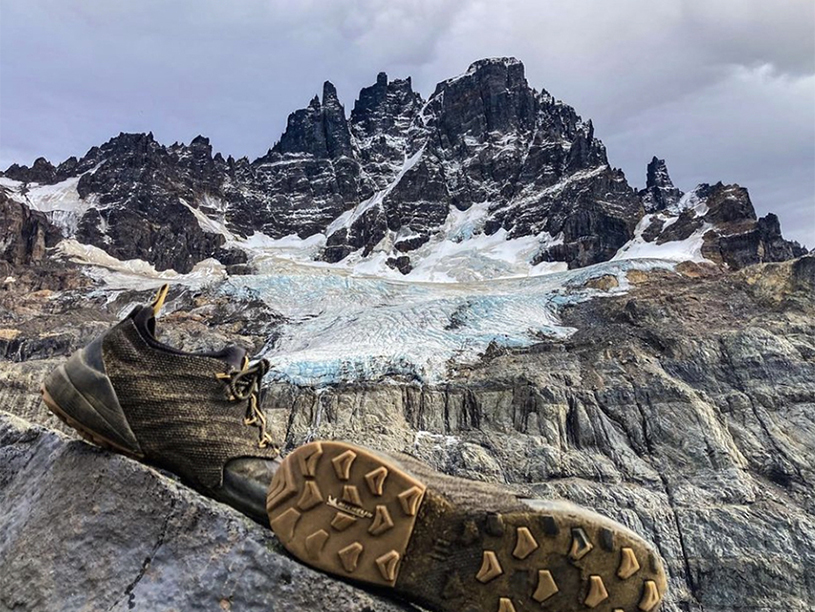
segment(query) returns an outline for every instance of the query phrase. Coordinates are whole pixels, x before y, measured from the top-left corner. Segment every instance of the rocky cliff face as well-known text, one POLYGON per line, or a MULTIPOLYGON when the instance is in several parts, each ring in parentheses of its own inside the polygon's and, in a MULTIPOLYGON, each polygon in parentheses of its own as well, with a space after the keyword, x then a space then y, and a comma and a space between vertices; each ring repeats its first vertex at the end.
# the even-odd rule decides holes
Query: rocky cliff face
POLYGON ((46 257, 46 249, 55 245, 62 237, 59 230, 49 222, 45 214, 32 210, 24 204, 13 200, 0 188, 0 261, 15 266, 43 262, 46 257))
POLYGON ((668 564, 673 589, 666 610, 722 611, 809 610, 815 601, 813 586, 815 509, 811 493, 815 471, 812 408, 815 404, 815 315, 815 258, 807 257, 788 264, 747 268, 737 275, 724 276, 705 268, 685 266, 682 277, 651 278, 629 274, 636 287, 627 296, 582 303, 564 311, 564 322, 582 330, 565 342, 543 342, 529 350, 496 350, 475 367, 463 369, 455 380, 442 386, 350 384, 320 392, 283 385, 274 387, 269 404, 290 445, 325 436, 354 440, 387 448, 404 448, 447 471, 482 480, 514 482, 530 488, 534 495, 563 497, 592 506, 628 524, 657 543, 668 564))
POLYGON ((648 167, 648 186, 640 193, 648 213, 641 218, 633 242, 624 247, 622 251, 648 244, 658 247, 664 245, 699 242, 694 248, 707 260, 734 270, 758 263, 784 261, 805 255, 807 251, 797 243, 782 239, 778 217, 771 213, 758 219, 747 190, 737 185, 703 184, 686 194, 673 186, 664 161, 654 158, 648 167))
MULTIPOLYGON (((814 601, 815 508, 811 493, 815 476, 812 408, 815 404, 815 258, 810 256, 779 264, 763 264, 728 273, 709 265, 683 264, 672 270, 628 270, 629 291, 572 303, 560 311, 561 322, 577 331, 566 338, 544 337, 525 349, 493 345, 476 364, 458 363, 447 381, 431 384, 392 378, 317 387, 280 382, 270 385, 263 404, 272 430, 288 449, 313 438, 342 438, 385 450, 405 450, 449 473, 487 481, 509 482, 542 498, 561 497, 599 509, 654 541, 667 563, 672 585, 665 611, 724 612, 810 611, 814 601)), ((128 461, 72 444, 64 447, 49 435, 37 433, 31 449, 17 437, 10 450, 28 458, 10 462, 13 478, 0 477, 1 500, 41 500, 14 504, 0 546, 10 546, 1 577, 33 580, 50 594, 77 577, 71 568, 55 564, 58 578, 46 583, 36 554, 27 552, 22 542, 37 541, 49 520, 62 520, 59 530, 49 526, 43 550, 62 550, 75 540, 88 547, 111 527, 109 521, 126 522, 121 548, 105 543, 105 556, 137 546, 132 572, 125 571, 108 586, 109 574, 86 573, 77 592, 92 593, 95 601, 124 606, 131 591, 144 607, 166 592, 169 558, 185 559, 179 583, 190 584, 190 603, 221 595, 199 587, 203 570, 194 563, 205 539, 235 533, 217 557, 254 567, 266 536, 212 510, 212 505, 128 461), (117 499, 138 489, 147 503, 139 506, 119 508, 117 499), (94 479, 93 495, 76 497, 76 475, 94 479), (44 499, 58 499, 72 511, 52 514, 44 499), (127 589, 147 556, 151 559, 134 589, 127 589), (200 540, 183 535, 203 520, 200 540), (158 538, 167 520, 170 537, 158 538), (149 556, 156 541, 159 553, 149 556)), ((0 405, 32 420, 59 427, 39 403, 38 382, 66 353, 83 344, 148 293, 81 291, 18 298, 16 314, 0 319, 0 327, 15 331, 31 352, 0 360, 0 405)), ((173 288, 170 310, 158 326, 168 343, 192 351, 236 341, 254 349, 274 340, 281 320, 248 291, 230 299, 219 285, 202 291, 173 288)), ((284 594, 315 610, 336 609, 301 585, 299 573, 284 594)), ((23 609, 37 608, 30 588, 22 593, 13 580, 0 591, 23 609)), ((588 280, 596 291, 615 287, 618 279, 609 275, 588 280)), ((242 580, 233 580, 235 601, 252 608, 242 580)), ((251 584, 277 586, 273 578, 251 577, 251 584)), ((370 609, 390 609, 375 601, 370 609)), ((577 289, 564 284, 563 294, 577 289)))
MULTIPOLYGON (((594 137, 593 125, 547 92, 530 88, 521 63, 511 57, 477 61, 462 75, 439 83, 427 101, 413 91, 410 79, 390 81, 384 73, 361 92, 349 116, 329 81, 307 107, 290 114, 285 132, 267 154, 254 161, 214 155, 207 139, 200 136, 187 145, 162 146, 149 134, 122 134, 78 159, 72 158, 55 167, 40 157, 31 168, 14 164, 1 178, 14 197, 46 212, 69 235, 121 259, 140 258, 160 268, 188 272, 196 262, 212 256, 232 265, 246 260, 242 252, 222 249, 229 236, 239 239, 259 232, 273 239, 293 235, 321 239, 314 256, 335 263, 354 253, 365 259, 379 252, 391 266, 407 274, 417 263, 417 250, 440 238, 456 241, 474 236, 497 236, 507 240, 529 237, 538 245, 526 256, 529 264, 560 261, 572 269, 610 259, 638 236, 637 227, 648 213, 661 215, 663 225, 682 214, 682 193, 671 183, 665 163, 655 158, 648 167, 646 189, 638 193, 629 186, 623 173, 610 167, 603 144, 594 137), (472 218, 467 236, 451 235, 449 223, 465 212, 472 218)), ((782 238, 775 217, 758 221, 745 190, 736 197, 741 204, 723 216, 683 220, 663 241, 675 240, 677 229, 713 231, 706 241, 719 260, 735 268, 755 262, 784 260, 804 251, 782 238)), ((656 227, 645 237, 659 238, 656 227)))
POLYGON ((293 611, 340 610, 351 612, 395 612, 407 609, 309 569, 286 556, 267 528, 257 525, 226 506, 205 499, 158 471, 78 442, 0 411, 0 592, 0 610, 62 611, 67 610, 289 610, 293 611))

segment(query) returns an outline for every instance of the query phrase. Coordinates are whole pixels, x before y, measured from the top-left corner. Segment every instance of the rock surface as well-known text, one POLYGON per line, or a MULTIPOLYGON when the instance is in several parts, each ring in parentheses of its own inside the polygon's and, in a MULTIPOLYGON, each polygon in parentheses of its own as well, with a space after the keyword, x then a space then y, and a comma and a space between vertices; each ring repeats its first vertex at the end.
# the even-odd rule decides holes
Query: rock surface
POLYGON ((60 611, 67 610, 285 610, 290 611, 339 610, 353 612, 395 612, 407 609, 304 567, 287 556, 270 532, 228 507, 202 497, 155 470, 0 412, 0 565, 0 610, 60 611))
MULTIPOLYGON (((340 438, 386 450, 406 450, 448 473, 480 480, 511 483, 543 498, 559 497, 590 506, 632 527, 657 545, 670 572, 671 588, 665 611, 731 612, 810 611, 815 601, 815 503, 812 496, 815 468, 815 256, 778 264, 764 264, 728 274, 710 265, 681 264, 675 271, 628 272, 629 293, 575 304, 560 313, 564 322, 578 330, 566 340, 545 339, 528 349, 489 349, 480 363, 460 368, 447 384, 423 385, 389 380, 314 388, 277 383, 270 386, 263 404, 272 430, 288 449, 313 438, 340 438)), ((0 361, 0 405, 34 421, 54 424, 38 399, 39 380, 67 353, 145 294, 125 293, 112 302, 67 290, 62 304, 74 300, 74 307, 41 312, 38 324, 19 325, 21 336, 35 340, 50 320, 76 329, 70 341, 23 361, 0 361), (88 320, 84 328, 74 325, 78 311, 88 320)), ((166 341, 191 351, 237 338, 255 348, 274 333, 273 313, 261 311, 235 322, 242 304, 219 302, 217 291, 192 298, 177 293, 172 301, 183 305, 165 317, 166 341), (268 327, 253 327, 252 319, 271 318, 268 327)), ((125 461, 91 453, 102 475, 111 470, 98 464, 125 461)), ((32 300, 22 303, 30 312, 44 306, 32 300)))
POLYGON ((316 393, 309 389, 275 386, 268 402, 291 447, 311 438, 334 437, 412 452, 448 472, 482 480, 518 483, 542 497, 563 497, 595 508, 630 525, 656 543, 667 562, 673 590, 666 610, 742 611, 811 610, 815 602, 815 501, 812 496, 815 469, 815 257, 806 257, 789 263, 751 267, 736 275, 722 275, 709 269, 687 266, 683 275, 646 280, 633 275, 630 282, 646 282, 626 296, 583 303, 563 313, 565 322, 580 330, 566 342, 544 342, 528 351, 498 351, 445 386, 387 385, 345 385, 316 393))
POLYGON ((34 263, 43 262, 46 257, 46 249, 55 245, 62 237, 58 229, 51 224, 44 213, 37 211, 33 211, 26 205, 11 199, 0 188, 0 262, 14 266, 18 266, 34 263))

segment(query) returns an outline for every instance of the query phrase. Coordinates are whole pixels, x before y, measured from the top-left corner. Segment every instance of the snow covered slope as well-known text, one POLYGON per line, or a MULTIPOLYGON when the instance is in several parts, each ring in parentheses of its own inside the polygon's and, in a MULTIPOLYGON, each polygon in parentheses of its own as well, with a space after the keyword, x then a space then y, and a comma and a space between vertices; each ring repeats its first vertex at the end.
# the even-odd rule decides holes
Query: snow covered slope
POLYGON ((77 191, 77 187, 80 177, 71 177, 54 184, 27 184, 5 177, 0 177, 0 188, 4 188, 13 198, 26 204, 31 208, 45 213, 49 220, 62 231, 64 235, 69 236, 76 233, 79 221, 88 209, 94 206, 98 206, 97 198, 92 195, 82 199, 77 191))
POLYGON ((260 299, 283 317, 284 323, 261 354, 273 364, 269 378, 319 386, 347 381, 395 379, 437 383, 448 379, 460 367, 477 361, 491 347, 526 347, 547 337, 565 337, 574 331, 560 323, 558 312, 566 304, 627 291, 627 271, 673 267, 670 262, 655 260, 614 261, 574 270, 534 276, 459 282, 423 282, 363 273, 359 270, 306 260, 308 241, 255 239, 246 248, 255 249, 256 274, 230 276, 213 260, 199 264, 191 273, 159 272, 143 261, 118 262, 102 251, 67 239, 58 248, 63 256, 87 265, 87 272, 101 283, 101 290, 109 296, 126 289, 147 289, 167 282, 197 291, 208 286, 208 291, 233 298, 260 299))

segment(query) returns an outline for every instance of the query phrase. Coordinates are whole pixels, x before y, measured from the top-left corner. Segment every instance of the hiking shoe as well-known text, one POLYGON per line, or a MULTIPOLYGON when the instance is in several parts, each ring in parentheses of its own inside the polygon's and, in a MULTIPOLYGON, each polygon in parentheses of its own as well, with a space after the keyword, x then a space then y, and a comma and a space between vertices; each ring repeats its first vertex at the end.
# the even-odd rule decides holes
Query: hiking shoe
POLYGON ((308 565, 342 577, 392 589, 400 596, 437 612, 504 612, 551 611, 655 612, 668 588, 660 556, 638 535, 610 519, 568 503, 524 502, 505 488, 442 475, 406 455, 390 458, 345 443, 322 441, 299 447, 284 459, 274 478, 266 501, 271 527, 288 551, 308 565))
POLYGON ((160 343, 156 338, 156 318, 165 300, 169 288, 164 285, 150 306, 138 306, 122 321, 72 356, 49 375, 42 387, 42 396, 48 408, 86 439, 98 445, 150 463, 174 473, 187 483, 207 495, 230 504, 263 524, 268 524, 264 501, 273 474, 279 465, 279 452, 266 428, 266 419, 259 405, 261 379, 268 369, 268 362, 263 360, 250 364, 244 349, 233 346, 211 353, 186 353, 160 343))

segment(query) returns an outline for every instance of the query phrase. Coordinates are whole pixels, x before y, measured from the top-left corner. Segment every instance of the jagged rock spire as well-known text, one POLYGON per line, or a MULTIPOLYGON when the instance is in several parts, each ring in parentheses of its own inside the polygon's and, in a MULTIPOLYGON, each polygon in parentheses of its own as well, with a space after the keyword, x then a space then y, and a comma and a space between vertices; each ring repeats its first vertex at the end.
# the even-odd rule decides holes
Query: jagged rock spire
POLYGON ((290 153, 309 153, 318 158, 334 159, 352 154, 350 134, 344 108, 338 98, 336 88, 329 80, 323 84, 322 103, 316 95, 311 101, 307 108, 296 111, 289 116, 286 130, 272 150, 275 153, 285 154, 290 153))
POLYGON ((656 212, 678 203, 684 194, 673 184, 668 172, 665 160, 654 156, 647 167, 646 188, 639 192, 646 212, 656 212))
POLYGON ((361 139, 382 134, 389 134, 396 135, 395 129, 398 125, 403 127, 410 123, 423 103, 421 96, 412 90, 411 78, 390 80, 385 72, 379 72, 375 84, 362 89, 351 113, 351 119, 352 131, 361 139))

